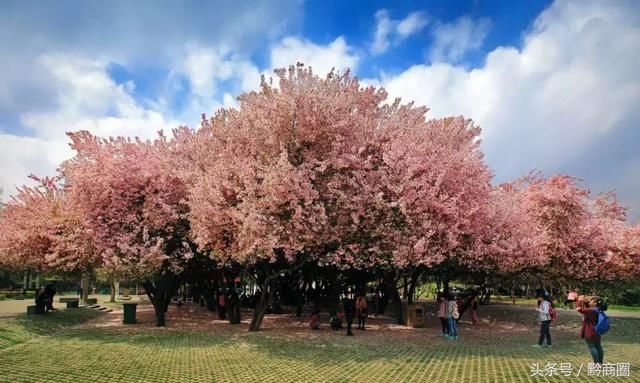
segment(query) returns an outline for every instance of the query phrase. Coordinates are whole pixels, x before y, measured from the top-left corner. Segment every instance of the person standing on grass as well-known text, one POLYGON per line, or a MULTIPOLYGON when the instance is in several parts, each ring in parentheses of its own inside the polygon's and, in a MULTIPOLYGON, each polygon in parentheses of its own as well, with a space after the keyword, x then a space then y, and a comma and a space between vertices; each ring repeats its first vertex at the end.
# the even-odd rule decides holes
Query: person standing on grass
POLYGON ((540 334, 538 343, 532 347, 540 348, 543 347, 544 340, 546 339, 548 348, 552 346, 550 331, 551 315, 551 304, 548 296, 543 293, 538 293, 537 299, 538 301, 538 306, 536 310, 538 314, 538 322, 540 322, 540 334))
POLYGON ((471 314, 472 324, 474 325, 478 325, 479 321, 477 312, 478 308, 478 304, 477 299, 475 294, 474 293, 471 297, 471 314))
POLYGON ((593 361, 596 365, 602 365, 604 356, 604 352, 601 343, 601 337, 596 328, 598 324, 599 318, 607 308, 600 297, 594 296, 587 299, 581 296, 577 298, 577 305, 576 310, 583 315, 583 321, 581 329, 581 338, 585 340, 591 354, 593 361))
POLYGON ((44 289, 39 288, 35 288, 35 307, 36 305, 35 311, 36 309, 35 314, 43 314, 46 312, 46 308, 45 297, 44 289))
POLYGON ((356 309, 358 320, 358 329, 363 330, 365 330, 365 323, 367 315, 367 302, 366 297, 362 295, 358 295, 355 305, 356 305, 356 309))
POLYGON ((53 281, 52 281, 45 286, 44 291, 44 296, 46 308, 45 308, 47 312, 55 310, 53 306, 53 301, 56 294, 55 283, 57 282, 53 281))
POLYGON ((447 337, 449 334, 448 327, 448 323, 446 315, 447 309, 447 301, 444 297, 440 292, 437 297, 438 311, 438 316, 440 320, 442 330, 441 335, 443 337, 447 337))
POLYGON ((446 315, 448 323, 448 339, 453 340, 458 340, 457 321, 460 316, 458 310, 458 306, 456 301, 453 296, 449 295, 447 297, 447 310, 446 315))
POLYGON ((221 290, 218 294, 218 305, 217 309, 219 318, 221 320, 225 320, 226 318, 226 304, 225 295, 221 290))
POLYGON ((352 327, 353 319, 356 313, 356 308, 353 300, 351 296, 351 291, 348 291, 343 300, 343 306, 347 324, 347 336, 353 336, 352 327))

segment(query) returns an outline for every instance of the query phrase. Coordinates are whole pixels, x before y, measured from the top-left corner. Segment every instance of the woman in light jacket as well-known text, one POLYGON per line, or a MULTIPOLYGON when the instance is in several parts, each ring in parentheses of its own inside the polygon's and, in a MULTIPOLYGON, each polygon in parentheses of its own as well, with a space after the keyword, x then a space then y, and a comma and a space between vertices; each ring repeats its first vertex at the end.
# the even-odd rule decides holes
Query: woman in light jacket
POLYGON ((550 331, 551 315, 550 310, 551 304, 548 300, 548 296, 543 294, 538 294, 538 306, 536 310, 538 314, 538 322, 540 322, 540 334, 538 343, 532 347, 540 348, 543 347, 544 341, 546 337, 548 347, 552 346, 550 331))
POLYGON ((448 323, 448 330, 449 332, 448 339, 453 340, 458 340, 457 322, 456 321, 459 317, 459 315, 457 303, 453 296, 449 295, 447 298, 448 302, 447 303, 447 310, 446 315, 448 323))
POLYGON ((446 316, 447 308, 447 301, 443 294, 438 294, 437 300, 438 306, 438 316, 440 320, 441 324, 442 331, 441 336, 446 338, 449 334, 448 329, 448 321, 446 316))

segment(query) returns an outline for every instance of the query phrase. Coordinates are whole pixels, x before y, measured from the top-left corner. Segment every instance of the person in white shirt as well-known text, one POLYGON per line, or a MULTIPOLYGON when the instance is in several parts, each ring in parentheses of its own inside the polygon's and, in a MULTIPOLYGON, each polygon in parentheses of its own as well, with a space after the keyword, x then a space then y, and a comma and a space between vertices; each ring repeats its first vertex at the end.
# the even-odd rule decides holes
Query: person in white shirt
POLYGON ((551 315, 550 310, 551 304, 548 300, 548 295, 539 294, 537 298, 538 300, 538 306, 536 310, 538 314, 538 320, 540 323, 540 333, 539 340, 537 344, 532 346, 539 348, 543 347, 544 340, 546 339, 548 348, 552 346, 550 331, 551 315))

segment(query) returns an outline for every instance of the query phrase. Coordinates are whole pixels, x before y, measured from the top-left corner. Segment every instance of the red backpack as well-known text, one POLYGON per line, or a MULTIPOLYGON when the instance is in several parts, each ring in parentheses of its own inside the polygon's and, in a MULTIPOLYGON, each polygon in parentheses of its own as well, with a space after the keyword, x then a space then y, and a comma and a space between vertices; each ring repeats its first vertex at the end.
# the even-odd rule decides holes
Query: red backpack
POLYGON ((556 321, 557 319, 557 312, 552 303, 550 303, 549 312, 550 320, 552 321, 556 321))

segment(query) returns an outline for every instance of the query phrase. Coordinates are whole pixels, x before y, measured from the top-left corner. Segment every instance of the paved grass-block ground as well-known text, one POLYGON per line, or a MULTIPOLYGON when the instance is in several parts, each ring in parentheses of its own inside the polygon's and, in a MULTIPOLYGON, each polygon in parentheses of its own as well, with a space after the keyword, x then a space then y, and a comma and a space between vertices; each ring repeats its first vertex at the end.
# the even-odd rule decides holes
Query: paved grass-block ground
POLYGON ((481 307, 482 325, 475 327, 463 320, 458 341, 443 340, 438 334, 438 318, 428 317, 428 328, 410 329, 394 325, 389 318, 371 318, 369 329, 363 332, 355 330, 356 336, 347 338, 343 332, 336 333, 326 328, 316 332, 309 331, 304 320, 288 315, 267 317, 264 324, 265 330, 258 333, 246 333, 246 322, 236 326, 215 320, 215 314, 193 305, 170 308, 167 328, 154 328, 151 307, 143 305, 138 315, 141 324, 124 327, 119 313, 102 314, 88 309, 70 309, 47 316, 29 317, 23 316, 0 320, 0 382, 475 382, 640 382, 640 319, 628 316, 616 318, 611 331, 604 340, 605 362, 628 362, 631 366, 630 378, 586 377, 586 371, 590 358, 584 342, 577 335, 581 317, 574 312, 560 311, 559 321, 552 326, 553 349, 532 349, 537 337, 534 309, 530 307, 497 305, 481 307), (541 367, 548 363, 570 363, 575 367, 585 364, 580 377, 531 377, 531 364, 539 363, 541 367))

